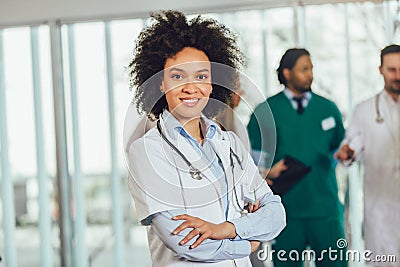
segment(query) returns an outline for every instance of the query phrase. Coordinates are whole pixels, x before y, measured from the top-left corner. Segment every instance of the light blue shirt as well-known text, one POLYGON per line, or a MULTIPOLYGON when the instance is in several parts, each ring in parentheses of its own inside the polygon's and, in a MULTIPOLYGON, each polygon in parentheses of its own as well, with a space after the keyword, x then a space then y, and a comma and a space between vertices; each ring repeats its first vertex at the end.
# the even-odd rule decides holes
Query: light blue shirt
MULTIPOLYGON (((196 238, 182 246, 178 244, 193 228, 186 229, 177 235, 171 234, 183 221, 171 220, 174 216, 187 213, 184 209, 159 212, 146 219, 151 220, 151 224, 156 233, 166 246, 175 252, 180 257, 192 261, 213 262, 241 258, 249 255, 251 249, 249 240, 267 241, 273 239, 277 232, 281 231, 282 225, 282 221, 274 221, 273 218, 281 218, 278 213, 284 213, 279 196, 275 196, 271 191, 258 199, 261 201, 261 207, 257 212, 247 214, 239 218, 229 221, 235 226, 237 235, 235 239, 214 240, 210 239, 205 240, 201 245, 194 249, 188 248, 194 243, 196 238)), ((166 130, 171 137, 176 138, 179 134, 187 140, 205 160, 209 161, 213 174, 220 179, 221 187, 223 193, 227 190, 227 183, 225 173, 221 161, 207 140, 214 138, 216 131, 221 131, 219 127, 213 122, 207 119, 202 120, 201 128, 205 137, 202 146, 196 141, 168 111, 164 111, 162 115, 165 123, 166 130)), ((223 200, 224 208, 228 213, 228 194, 223 194, 227 196, 223 200)))
MULTIPOLYGON (((298 108, 298 103, 292 98, 296 96, 287 88, 285 88, 283 92, 287 98, 288 98, 292 105, 295 110, 299 109, 298 108)), ((303 93, 302 104, 303 108, 305 108, 307 107, 310 100, 312 96, 311 92, 310 91, 303 93)))

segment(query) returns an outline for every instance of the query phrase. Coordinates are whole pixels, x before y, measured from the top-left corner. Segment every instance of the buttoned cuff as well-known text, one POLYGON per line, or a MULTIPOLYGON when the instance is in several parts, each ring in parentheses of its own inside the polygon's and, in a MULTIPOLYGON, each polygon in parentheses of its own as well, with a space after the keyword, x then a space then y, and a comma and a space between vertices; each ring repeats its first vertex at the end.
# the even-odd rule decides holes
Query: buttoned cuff
POLYGON ((242 217, 231 220, 229 222, 233 224, 235 227, 237 235, 234 240, 247 239, 253 236, 253 232, 252 225, 253 225, 249 217, 247 216, 242 216, 242 217))

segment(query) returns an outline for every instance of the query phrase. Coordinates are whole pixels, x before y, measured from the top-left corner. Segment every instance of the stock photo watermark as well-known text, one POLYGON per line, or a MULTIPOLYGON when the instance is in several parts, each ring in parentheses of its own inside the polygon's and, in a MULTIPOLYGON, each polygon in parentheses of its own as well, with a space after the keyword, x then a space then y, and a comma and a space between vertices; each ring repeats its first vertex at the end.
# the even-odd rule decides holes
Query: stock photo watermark
POLYGON ((311 249, 303 250, 304 251, 290 250, 291 251, 280 250, 276 251, 267 247, 258 251, 257 256, 260 261, 264 261, 271 260, 274 256, 280 261, 321 261, 325 259, 332 261, 366 262, 372 263, 375 262, 397 262, 397 258, 396 255, 378 255, 374 254, 372 250, 362 250, 364 251, 346 249, 348 245, 346 239, 338 239, 336 243, 336 248, 328 247, 328 249, 322 250, 321 253, 317 255, 317 252, 311 249))

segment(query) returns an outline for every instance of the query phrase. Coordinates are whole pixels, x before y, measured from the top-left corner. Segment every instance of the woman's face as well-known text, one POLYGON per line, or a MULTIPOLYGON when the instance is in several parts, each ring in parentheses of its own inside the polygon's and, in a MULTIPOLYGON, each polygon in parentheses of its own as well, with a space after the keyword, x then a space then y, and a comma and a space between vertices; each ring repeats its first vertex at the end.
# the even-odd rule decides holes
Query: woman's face
POLYGON ((190 47, 186 47, 179 52, 173 57, 167 59, 164 68, 164 74, 161 89, 165 94, 168 105, 168 109, 182 124, 194 118, 198 118, 200 114, 207 104, 210 95, 212 90, 211 77, 211 64, 207 56, 203 51, 190 47))

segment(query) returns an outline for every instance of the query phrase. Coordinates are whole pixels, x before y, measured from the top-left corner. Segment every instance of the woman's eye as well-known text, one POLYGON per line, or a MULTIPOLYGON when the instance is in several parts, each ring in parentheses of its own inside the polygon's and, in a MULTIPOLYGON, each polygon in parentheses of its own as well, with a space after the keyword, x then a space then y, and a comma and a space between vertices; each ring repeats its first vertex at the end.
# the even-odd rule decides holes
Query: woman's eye
POLYGON ((180 80, 184 77, 180 74, 174 74, 170 76, 172 77, 171 78, 175 80, 180 80))
POLYGON ((198 79, 201 80, 206 80, 208 77, 208 75, 204 74, 200 74, 199 76, 198 74, 198 79))

